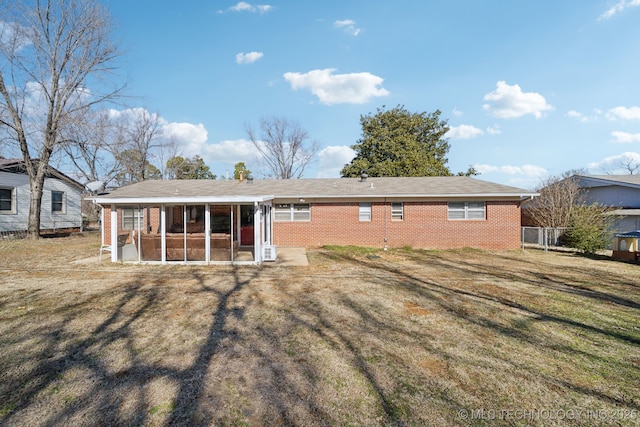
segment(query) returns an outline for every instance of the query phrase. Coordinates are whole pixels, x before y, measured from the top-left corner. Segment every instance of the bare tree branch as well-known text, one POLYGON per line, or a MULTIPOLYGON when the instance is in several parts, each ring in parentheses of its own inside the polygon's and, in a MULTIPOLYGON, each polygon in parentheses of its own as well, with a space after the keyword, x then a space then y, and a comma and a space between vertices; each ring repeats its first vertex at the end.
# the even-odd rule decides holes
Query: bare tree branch
POLYGON ((288 120, 282 117, 274 117, 270 118, 261 118, 261 134, 259 138, 251 126, 246 124, 245 128, 249 138, 261 156, 268 170, 268 174, 277 179, 283 179, 300 178, 303 174, 305 169, 319 150, 317 141, 307 142, 309 137, 307 131, 301 128, 297 122, 288 120))
POLYGON ((0 9, 0 21, 10 23, 11 31, 7 40, 6 34, 0 46, 0 107, 1 121, 5 125, 2 129, 14 144, 19 147, 30 181, 31 194, 28 233, 31 238, 39 238, 40 217, 44 180, 52 156, 64 139, 63 130, 77 120, 78 112, 85 111, 98 103, 116 98, 124 86, 106 87, 100 79, 105 76, 111 77, 114 62, 120 55, 118 48, 111 41, 111 26, 108 13, 97 0, 25 0, 0 9))
POLYGON ((528 203, 523 206, 524 215, 529 218, 533 225, 541 227, 568 227, 571 221, 571 216, 576 206, 583 204, 584 198, 583 192, 578 185, 578 179, 574 173, 576 171, 569 171, 560 176, 552 176, 543 181, 538 189, 540 195, 528 203))

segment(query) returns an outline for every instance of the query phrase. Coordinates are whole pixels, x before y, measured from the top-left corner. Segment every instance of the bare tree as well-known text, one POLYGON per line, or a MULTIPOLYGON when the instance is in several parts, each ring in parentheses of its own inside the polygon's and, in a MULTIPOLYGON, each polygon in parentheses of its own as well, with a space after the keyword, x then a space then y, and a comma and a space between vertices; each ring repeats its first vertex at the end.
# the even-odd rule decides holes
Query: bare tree
POLYGON ((250 125, 244 126, 249 138, 262 157, 269 175, 277 179, 283 179, 300 178, 303 174, 306 167, 312 160, 319 148, 317 141, 307 142, 309 137, 307 131, 301 128, 297 122, 288 120, 282 117, 273 117, 268 119, 262 117, 260 127, 262 134, 258 137, 250 125))
POLYGON ((624 153, 627 154, 622 156, 610 163, 611 167, 602 167, 603 171, 608 175, 615 174, 614 172, 620 170, 629 175, 635 175, 640 174, 640 160, 636 155, 634 156, 635 153, 624 153))
POLYGON ((35 239, 39 237, 40 218, 44 181, 52 155, 58 146, 63 143, 61 130, 77 119, 77 114, 101 102, 114 99, 123 87, 101 88, 100 83, 108 83, 111 79, 103 79, 114 71, 113 63, 121 54, 111 40, 111 26, 108 12, 95 0, 26 0, 2 6, 0 10, 1 31, 0 44, 0 131, 5 132, 9 141, 19 147, 30 181, 31 198, 28 225, 28 236, 35 239))
POLYGON ((173 158, 183 156, 182 148, 176 136, 170 134, 165 139, 163 144, 161 144, 157 151, 156 156, 163 179, 174 179, 173 172, 167 168, 168 161, 173 158))
POLYGON ((120 162, 120 172, 117 179, 120 185, 152 179, 160 179, 161 172, 151 162, 155 150, 163 146, 162 140, 163 132, 159 115, 142 108, 136 108, 122 113, 118 124, 118 142, 112 146, 115 158, 120 162))
POLYGON ((120 166, 110 149, 115 143, 117 129, 110 117, 109 111, 104 110, 90 111, 83 113, 83 118, 74 121, 71 125, 64 129, 64 135, 62 147, 67 159, 74 165, 76 180, 87 183, 95 181, 102 181, 105 188, 114 179, 120 166))
POLYGON ((552 176, 543 181, 537 191, 541 194, 523 206, 523 212, 526 218, 528 218, 532 225, 540 227, 567 227, 571 224, 572 213, 577 206, 582 205, 584 200, 582 191, 579 186, 579 180, 577 176, 582 171, 569 171, 559 176, 552 176))

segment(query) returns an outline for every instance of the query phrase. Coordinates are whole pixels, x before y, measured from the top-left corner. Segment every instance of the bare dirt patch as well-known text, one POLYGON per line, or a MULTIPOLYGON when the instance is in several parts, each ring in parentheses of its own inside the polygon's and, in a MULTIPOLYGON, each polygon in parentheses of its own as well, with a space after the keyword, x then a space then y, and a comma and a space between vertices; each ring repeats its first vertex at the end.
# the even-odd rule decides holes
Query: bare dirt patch
POLYGON ((602 259, 590 259, 566 253, 459 251, 376 250, 357 248, 334 248, 309 251, 309 267, 155 266, 107 263, 73 264, 77 260, 98 254, 99 236, 92 234, 58 239, 0 242, 0 423, 6 425, 461 425, 638 425, 640 404, 640 273, 639 266, 602 259))

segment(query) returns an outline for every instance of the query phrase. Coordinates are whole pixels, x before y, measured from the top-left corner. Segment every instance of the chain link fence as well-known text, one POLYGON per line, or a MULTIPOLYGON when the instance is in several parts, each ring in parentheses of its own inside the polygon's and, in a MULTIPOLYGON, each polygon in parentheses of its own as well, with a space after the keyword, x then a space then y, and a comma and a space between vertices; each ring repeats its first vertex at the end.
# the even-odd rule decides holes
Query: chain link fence
POLYGON ((522 246, 523 250, 527 246, 531 247, 544 248, 546 252, 550 248, 556 248, 563 247, 563 237, 567 230, 566 227, 551 228, 537 227, 521 227, 521 234, 522 246))

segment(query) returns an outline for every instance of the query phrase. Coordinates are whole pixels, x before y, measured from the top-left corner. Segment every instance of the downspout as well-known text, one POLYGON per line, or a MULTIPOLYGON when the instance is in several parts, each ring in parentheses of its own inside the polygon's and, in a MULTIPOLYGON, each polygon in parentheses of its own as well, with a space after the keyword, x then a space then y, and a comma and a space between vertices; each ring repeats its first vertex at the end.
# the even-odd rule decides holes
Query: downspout
POLYGON ((385 196, 384 201, 384 216, 383 214, 384 220, 384 251, 388 251, 388 240, 387 219, 387 215, 386 217, 387 209, 387 199, 385 196))

